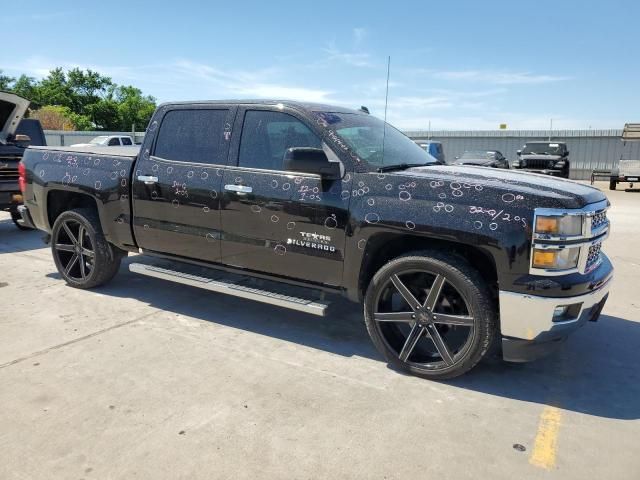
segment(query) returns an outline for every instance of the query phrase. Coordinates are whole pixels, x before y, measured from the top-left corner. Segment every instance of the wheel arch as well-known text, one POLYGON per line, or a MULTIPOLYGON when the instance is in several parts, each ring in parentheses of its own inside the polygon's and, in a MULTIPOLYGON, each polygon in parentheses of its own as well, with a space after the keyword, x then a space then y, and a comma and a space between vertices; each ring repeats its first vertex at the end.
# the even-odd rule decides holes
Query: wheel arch
POLYGON ((411 252, 427 249, 435 249, 459 255, 466 259, 473 267, 477 269, 491 287, 496 299, 498 294, 497 282, 498 278, 496 262, 492 255, 485 250, 474 245, 449 240, 445 240, 417 235, 401 235, 390 233, 381 233, 370 238, 367 244, 362 260, 358 284, 358 293, 360 302, 364 298, 368 285, 375 274, 384 264, 393 259, 411 252))
POLYGON ((46 211, 49 231, 51 231, 56 220, 60 215, 66 211, 78 208, 89 208, 94 210, 100 215, 96 198, 86 193, 59 189, 52 189, 47 192, 46 203, 46 211))

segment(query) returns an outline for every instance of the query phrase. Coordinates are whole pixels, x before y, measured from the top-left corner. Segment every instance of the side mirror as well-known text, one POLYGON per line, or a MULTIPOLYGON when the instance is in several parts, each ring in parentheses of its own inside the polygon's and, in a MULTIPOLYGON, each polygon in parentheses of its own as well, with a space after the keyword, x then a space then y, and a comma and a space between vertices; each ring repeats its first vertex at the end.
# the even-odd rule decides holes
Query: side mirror
POLYGON ((517 150, 516 153, 519 157, 522 153, 522 150, 517 150))
POLYGON ((569 156, 569 151, 567 150, 565 151, 563 156, 569 156))
POLYGON ((284 155, 283 164, 284 170, 296 172, 315 174, 320 175, 323 179, 332 180, 336 180, 341 178, 341 171, 339 162, 330 162, 324 150, 318 148, 294 147, 286 150, 284 155))

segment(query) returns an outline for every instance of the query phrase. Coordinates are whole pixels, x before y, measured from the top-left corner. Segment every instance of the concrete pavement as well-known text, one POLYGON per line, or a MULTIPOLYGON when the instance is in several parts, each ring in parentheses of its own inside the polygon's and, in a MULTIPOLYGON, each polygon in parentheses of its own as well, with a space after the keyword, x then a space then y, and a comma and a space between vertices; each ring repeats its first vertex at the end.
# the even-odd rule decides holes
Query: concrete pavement
POLYGON ((7 479, 389 478, 599 478, 640 479, 640 458, 636 453, 640 431, 640 193, 607 192, 613 205, 609 215, 614 227, 605 248, 616 268, 616 279, 601 321, 579 330, 557 355, 527 365, 486 362, 464 377, 442 384, 402 375, 388 368, 369 342, 358 307, 343 303, 328 320, 130 274, 125 266, 110 285, 88 292, 67 287, 61 280, 39 232, 18 232, 5 213, 0 213, 0 478, 7 479))

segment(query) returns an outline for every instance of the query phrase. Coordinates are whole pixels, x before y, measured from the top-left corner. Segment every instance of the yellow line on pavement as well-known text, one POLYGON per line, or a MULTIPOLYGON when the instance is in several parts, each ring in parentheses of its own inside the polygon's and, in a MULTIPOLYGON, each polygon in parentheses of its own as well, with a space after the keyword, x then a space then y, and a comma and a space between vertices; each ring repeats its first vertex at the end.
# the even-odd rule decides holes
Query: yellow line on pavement
POLYGON ((556 465, 557 442, 561 418, 561 409, 551 406, 546 406, 541 415, 537 433, 533 449, 529 459, 529 463, 535 466, 550 470, 556 465))

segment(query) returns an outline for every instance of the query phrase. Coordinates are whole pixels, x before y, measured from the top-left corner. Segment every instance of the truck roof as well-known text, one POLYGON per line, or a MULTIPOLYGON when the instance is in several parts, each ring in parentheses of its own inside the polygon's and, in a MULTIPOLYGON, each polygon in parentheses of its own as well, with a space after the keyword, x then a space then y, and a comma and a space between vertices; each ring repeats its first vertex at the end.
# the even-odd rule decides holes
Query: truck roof
POLYGON ((527 141, 524 143, 529 144, 538 144, 536 143, 545 144, 553 143, 556 144, 566 144, 566 142, 553 140, 546 141, 542 140, 535 140, 531 141, 527 141))
POLYGON ((86 145, 84 146, 78 146, 74 147, 70 146, 30 146, 31 149, 56 151, 69 152, 107 156, 136 157, 140 150, 140 145, 111 147, 105 146, 86 145))
POLYGON ((226 104, 249 105, 276 105, 280 104, 297 109, 311 111, 319 111, 337 113, 352 113, 366 115, 366 113, 358 110, 332 105, 310 102, 305 102, 288 100, 268 99, 246 99, 242 100, 234 99, 228 100, 214 100, 192 101, 168 102, 163 103, 159 107, 167 106, 186 105, 211 105, 226 104))
POLYGON ((625 140, 640 140, 640 123, 626 123, 623 130, 622 139, 625 140))

